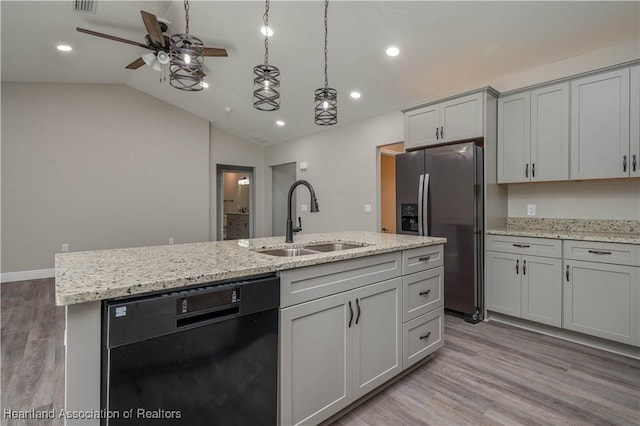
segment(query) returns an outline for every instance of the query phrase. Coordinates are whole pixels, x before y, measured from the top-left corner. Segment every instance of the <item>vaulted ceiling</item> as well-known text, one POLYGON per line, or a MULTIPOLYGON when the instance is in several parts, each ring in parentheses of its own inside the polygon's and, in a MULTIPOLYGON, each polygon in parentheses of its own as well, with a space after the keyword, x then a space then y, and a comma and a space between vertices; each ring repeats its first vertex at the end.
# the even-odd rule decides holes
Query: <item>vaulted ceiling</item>
MULTIPOLYGON (((264 60, 264 40, 260 32, 264 1, 190 1, 190 33, 202 39, 206 46, 226 48, 229 54, 228 58, 205 58, 208 88, 200 92, 184 92, 171 87, 162 74, 145 65, 136 71, 124 67, 146 51, 142 48, 75 32, 78 26, 144 43, 145 30, 139 13, 142 9, 170 22, 168 34, 184 32, 184 1, 98 1, 95 15, 73 11, 73 0, 62 1, 1 1, 1 74, 3 82, 107 83, 125 84, 205 118, 221 128, 245 138, 264 143, 276 143, 324 130, 313 121, 313 91, 323 85, 323 1, 271 1, 270 21, 274 34, 270 39, 270 63, 280 68, 282 107, 277 112, 259 112, 252 107, 252 68, 264 60), (73 50, 64 54, 56 50, 56 44, 71 44, 73 50), (276 119, 285 121, 285 127, 276 126, 276 119)), ((640 58, 640 2, 537 2, 333 1, 329 4, 329 85, 339 90, 338 126, 450 93, 480 86, 493 79, 628 41, 638 40, 640 58), (400 55, 391 59, 384 52, 391 44, 400 47, 400 55), (363 96, 355 101, 348 94, 355 89, 363 96)))

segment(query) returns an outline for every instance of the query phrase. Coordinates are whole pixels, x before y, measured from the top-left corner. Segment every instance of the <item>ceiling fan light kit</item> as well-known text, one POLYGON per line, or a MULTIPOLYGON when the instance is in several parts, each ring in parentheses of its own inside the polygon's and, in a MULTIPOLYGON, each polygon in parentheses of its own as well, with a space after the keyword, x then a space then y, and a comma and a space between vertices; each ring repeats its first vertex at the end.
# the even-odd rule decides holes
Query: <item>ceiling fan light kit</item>
POLYGON ((329 0, 325 0, 324 17, 324 69, 325 83, 323 88, 317 89, 315 91, 315 124, 325 126, 337 124, 337 90, 328 87, 328 75, 327 71, 328 55, 328 49, 327 45, 328 35, 328 6, 329 0))
MULTIPOLYGON (((268 54, 269 44, 268 40, 269 36, 268 31, 265 31, 265 42, 264 40, 265 49, 264 64, 255 66, 253 70, 253 79, 254 83, 253 102, 254 108, 263 111, 274 111, 280 109, 280 96, 279 92, 280 82, 280 72, 278 68, 268 63, 268 54)), ((265 8, 265 12, 263 16, 264 28, 268 28, 270 0, 266 0, 265 8)))
POLYGON ((189 7, 188 0, 184 1, 186 26, 184 34, 176 34, 170 37, 170 85, 178 89, 188 91, 199 91, 203 89, 202 80, 203 76, 204 52, 205 48, 203 43, 200 39, 189 34, 189 7))

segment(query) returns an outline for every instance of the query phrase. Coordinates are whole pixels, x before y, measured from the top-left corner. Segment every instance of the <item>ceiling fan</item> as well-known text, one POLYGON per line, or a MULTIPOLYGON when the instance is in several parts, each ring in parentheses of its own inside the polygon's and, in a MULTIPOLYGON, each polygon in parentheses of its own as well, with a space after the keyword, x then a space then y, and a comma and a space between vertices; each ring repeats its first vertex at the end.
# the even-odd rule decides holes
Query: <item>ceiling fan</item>
MULTIPOLYGON (((106 34, 78 27, 75 29, 79 32, 111 40, 144 48, 153 51, 143 55, 126 66, 127 69, 137 69, 146 64, 152 66, 155 70, 162 71, 162 66, 170 62, 170 38, 164 34, 168 28, 167 24, 158 20, 155 15, 141 10, 141 14, 143 22, 148 33, 145 37, 145 44, 106 34)), ((204 57, 228 57, 227 49, 204 47, 204 57)))

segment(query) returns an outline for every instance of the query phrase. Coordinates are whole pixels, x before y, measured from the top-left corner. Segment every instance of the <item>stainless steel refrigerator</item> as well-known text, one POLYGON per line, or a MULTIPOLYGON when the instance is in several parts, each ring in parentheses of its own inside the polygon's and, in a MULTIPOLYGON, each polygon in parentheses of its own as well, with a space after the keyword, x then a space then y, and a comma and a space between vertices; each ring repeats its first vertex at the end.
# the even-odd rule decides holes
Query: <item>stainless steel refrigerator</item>
POLYGON ((444 253, 444 305, 447 312, 463 316, 468 322, 482 321, 484 276, 483 269, 484 219, 483 150, 473 142, 462 143, 425 149, 406 153, 396 156, 396 204, 397 232, 403 234, 447 237, 444 253))

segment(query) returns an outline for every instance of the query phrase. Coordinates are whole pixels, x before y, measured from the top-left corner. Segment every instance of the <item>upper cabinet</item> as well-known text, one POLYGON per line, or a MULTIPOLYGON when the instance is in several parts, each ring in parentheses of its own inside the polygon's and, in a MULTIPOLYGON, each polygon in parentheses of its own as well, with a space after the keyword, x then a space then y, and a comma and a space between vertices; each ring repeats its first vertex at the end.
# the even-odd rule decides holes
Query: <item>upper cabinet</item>
POLYGON ((568 180, 569 176, 569 83, 563 83, 518 93, 499 98, 498 103, 498 183, 568 180))
POLYGON ((439 103, 432 104, 405 112, 405 148, 409 149, 434 145, 455 141, 483 137, 483 100, 484 92, 479 92, 474 94, 463 96, 439 103))
POLYGON ((630 176, 635 177, 640 177, 640 65, 630 68, 630 162, 630 176))
POLYGON ((613 178, 628 177, 633 165, 630 156, 630 87, 629 82, 630 70, 625 68, 572 81, 571 132, 571 179, 613 178))

